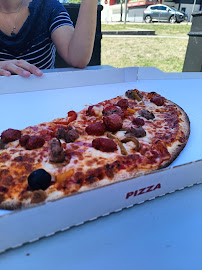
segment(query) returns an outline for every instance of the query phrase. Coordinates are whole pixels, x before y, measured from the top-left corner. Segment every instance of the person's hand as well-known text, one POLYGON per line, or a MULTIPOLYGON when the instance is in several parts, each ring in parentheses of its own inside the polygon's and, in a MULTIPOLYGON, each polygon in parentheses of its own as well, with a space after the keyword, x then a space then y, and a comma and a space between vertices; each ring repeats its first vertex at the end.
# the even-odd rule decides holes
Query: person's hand
POLYGON ((9 76, 13 74, 19 75, 24 77, 28 77, 32 74, 37 75, 35 76, 40 76, 43 74, 42 71, 35 66, 31 64, 24 60, 18 60, 14 59, 16 60, 0 61, 0 76, 9 76))

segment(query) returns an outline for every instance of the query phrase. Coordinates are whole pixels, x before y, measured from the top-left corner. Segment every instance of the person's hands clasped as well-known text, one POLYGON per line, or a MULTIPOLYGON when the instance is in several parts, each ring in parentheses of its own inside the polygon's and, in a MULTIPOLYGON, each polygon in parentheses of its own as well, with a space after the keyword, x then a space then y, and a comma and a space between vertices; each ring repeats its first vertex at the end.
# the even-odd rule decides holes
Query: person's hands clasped
POLYGON ((0 61, 0 76, 9 76, 13 74, 19 75, 24 77, 28 77, 32 74, 37 75, 35 76, 40 76, 43 74, 42 71, 35 66, 31 64, 24 60, 20 60, 14 59, 15 60, 0 61))

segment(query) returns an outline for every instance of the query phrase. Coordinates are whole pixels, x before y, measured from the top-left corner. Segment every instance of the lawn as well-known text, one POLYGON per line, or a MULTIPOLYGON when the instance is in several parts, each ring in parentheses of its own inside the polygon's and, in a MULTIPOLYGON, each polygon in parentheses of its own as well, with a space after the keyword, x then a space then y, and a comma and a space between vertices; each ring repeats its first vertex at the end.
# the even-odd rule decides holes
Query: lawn
POLYGON ((191 25, 189 24, 173 24, 161 23, 141 24, 122 24, 119 23, 115 24, 103 24, 101 25, 102 29, 102 31, 107 30, 126 30, 141 29, 154 30, 156 35, 170 35, 187 36, 188 32, 190 31, 191 25))
POLYGON ((114 37, 103 36, 101 43, 101 65, 110 65, 116 67, 129 67, 133 66, 146 67, 156 67, 165 72, 181 72, 182 70, 187 47, 188 41, 188 33, 190 30, 190 25, 186 24, 177 24, 173 25, 167 24, 118 24, 114 25, 104 24, 102 26, 102 30, 112 30, 137 29, 139 28, 144 29, 155 30, 156 36, 154 37, 137 36, 129 37, 123 37, 112 36, 114 37), (164 37, 169 36, 171 37, 164 37))

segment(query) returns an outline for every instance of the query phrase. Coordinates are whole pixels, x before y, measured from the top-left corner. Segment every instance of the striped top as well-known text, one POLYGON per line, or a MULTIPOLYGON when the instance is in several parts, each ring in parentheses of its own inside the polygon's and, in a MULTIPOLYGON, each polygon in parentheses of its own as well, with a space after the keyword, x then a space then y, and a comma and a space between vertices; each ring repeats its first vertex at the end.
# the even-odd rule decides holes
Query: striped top
POLYGON ((73 26, 72 22, 66 10, 60 2, 56 0, 32 0, 29 5, 30 16, 29 16, 20 30, 15 36, 8 36, 0 30, 0 61, 6 60, 17 59, 23 59, 36 66, 41 69, 47 69, 54 68, 55 56, 56 49, 54 43, 52 42, 51 35, 57 28, 63 25, 69 25, 73 26))

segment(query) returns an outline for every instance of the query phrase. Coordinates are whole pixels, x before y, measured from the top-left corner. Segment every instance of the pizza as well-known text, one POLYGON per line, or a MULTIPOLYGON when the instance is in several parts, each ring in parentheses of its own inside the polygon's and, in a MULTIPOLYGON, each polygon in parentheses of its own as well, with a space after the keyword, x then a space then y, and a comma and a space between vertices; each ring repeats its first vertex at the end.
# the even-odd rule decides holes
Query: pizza
POLYGON ((181 107, 155 92, 145 92, 135 89, 127 91, 121 95, 99 103, 87 106, 79 112, 69 111, 66 117, 55 119, 51 121, 28 127, 22 130, 10 129, 2 131, 0 142, 0 209, 16 209, 54 200, 62 197, 136 177, 167 167, 175 160, 187 143, 190 132, 190 124, 188 116, 181 107))

